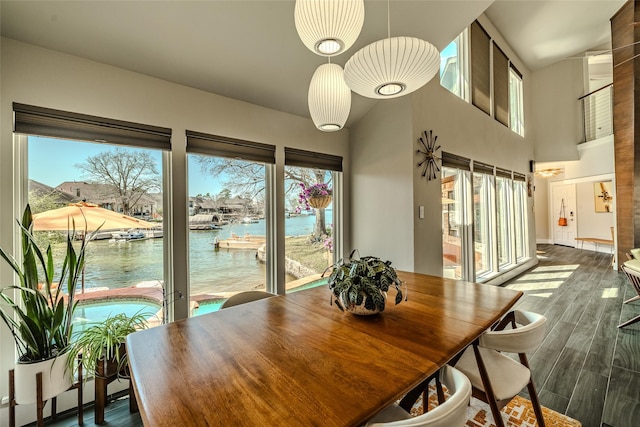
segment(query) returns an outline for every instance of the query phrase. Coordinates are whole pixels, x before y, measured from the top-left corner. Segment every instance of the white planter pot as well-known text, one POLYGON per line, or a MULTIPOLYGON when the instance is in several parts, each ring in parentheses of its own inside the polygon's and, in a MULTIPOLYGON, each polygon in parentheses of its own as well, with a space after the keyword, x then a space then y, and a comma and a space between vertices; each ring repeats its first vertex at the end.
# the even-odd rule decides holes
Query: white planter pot
POLYGON ((73 382, 71 371, 66 369, 68 354, 66 353, 57 357, 43 361, 31 363, 17 362, 15 368, 15 399, 17 404, 32 404, 37 402, 37 389, 36 374, 42 371, 43 391, 43 401, 56 396, 69 389, 73 382))

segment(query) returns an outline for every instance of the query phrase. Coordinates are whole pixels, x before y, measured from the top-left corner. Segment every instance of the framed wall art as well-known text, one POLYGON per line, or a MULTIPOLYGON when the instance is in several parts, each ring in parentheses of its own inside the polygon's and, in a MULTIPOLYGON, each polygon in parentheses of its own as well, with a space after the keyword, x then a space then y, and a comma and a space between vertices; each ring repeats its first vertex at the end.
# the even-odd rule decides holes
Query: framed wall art
POLYGON ((601 181, 597 182, 594 182, 594 190, 595 212, 602 213, 613 212, 613 192, 612 181, 601 181))

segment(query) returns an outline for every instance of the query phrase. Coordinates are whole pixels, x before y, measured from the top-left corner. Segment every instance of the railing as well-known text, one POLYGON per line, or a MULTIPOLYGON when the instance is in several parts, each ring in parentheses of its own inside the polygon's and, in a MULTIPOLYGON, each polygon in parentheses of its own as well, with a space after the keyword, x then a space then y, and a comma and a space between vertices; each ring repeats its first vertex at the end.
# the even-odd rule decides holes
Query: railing
POLYGON ((613 122, 612 118, 613 104, 613 85, 612 83, 579 98, 582 103, 583 111, 584 142, 590 141, 613 134, 613 122))

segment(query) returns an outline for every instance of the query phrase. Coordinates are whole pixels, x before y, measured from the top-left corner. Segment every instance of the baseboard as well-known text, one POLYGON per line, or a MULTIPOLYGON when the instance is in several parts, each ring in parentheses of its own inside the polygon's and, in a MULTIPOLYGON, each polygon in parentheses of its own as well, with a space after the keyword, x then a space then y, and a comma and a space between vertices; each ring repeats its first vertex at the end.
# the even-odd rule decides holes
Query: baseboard
POLYGON ((552 241, 549 239, 536 239, 536 244, 552 244, 552 241))

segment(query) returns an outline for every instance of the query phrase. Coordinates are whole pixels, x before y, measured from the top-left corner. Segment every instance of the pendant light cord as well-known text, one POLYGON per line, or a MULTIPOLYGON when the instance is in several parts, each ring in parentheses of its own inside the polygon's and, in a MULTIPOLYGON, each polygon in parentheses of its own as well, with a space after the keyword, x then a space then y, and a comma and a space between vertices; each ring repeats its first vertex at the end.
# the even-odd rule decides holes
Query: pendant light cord
POLYGON ((388 24, 388 37, 390 40, 390 0, 387 0, 387 6, 388 24))

